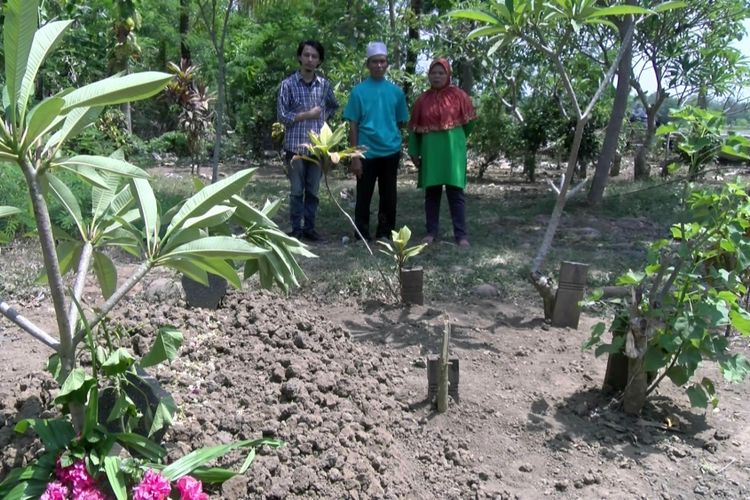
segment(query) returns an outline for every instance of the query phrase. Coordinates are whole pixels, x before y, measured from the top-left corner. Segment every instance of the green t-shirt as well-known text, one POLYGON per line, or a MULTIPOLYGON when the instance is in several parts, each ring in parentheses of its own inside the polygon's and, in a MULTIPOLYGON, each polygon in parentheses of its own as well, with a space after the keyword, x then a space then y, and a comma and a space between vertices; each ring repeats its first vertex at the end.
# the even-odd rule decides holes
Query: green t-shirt
POLYGON ((358 144, 367 148, 364 154, 366 158, 375 158, 388 156, 400 151, 402 139, 398 123, 407 123, 409 119, 405 96, 402 90, 390 81, 368 78, 353 88, 348 102, 343 114, 344 119, 358 123, 358 144))

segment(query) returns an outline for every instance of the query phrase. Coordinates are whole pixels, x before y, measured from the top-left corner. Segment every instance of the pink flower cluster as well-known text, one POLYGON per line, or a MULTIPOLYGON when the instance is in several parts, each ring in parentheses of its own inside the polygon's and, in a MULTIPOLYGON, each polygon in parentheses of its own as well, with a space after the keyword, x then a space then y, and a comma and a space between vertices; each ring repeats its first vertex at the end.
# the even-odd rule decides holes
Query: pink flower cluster
POLYGON ((48 484, 44 494, 41 496, 41 500, 106 500, 104 494, 97 488, 95 480, 89 473, 83 460, 78 460, 68 467, 62 467, 59 457, 55 469, 55 474, 58 480, 48 484))
MULTIPOLYGON (((169 481, 160 474, 152 470, 148 470, 145 474, 140 484, 133 489, 133 500, 165 500, 169 497, 171 490, 169 481)), ((202 492, 202 483, 198 480, 189 476, 184 476, 177 481, 176 487, 180 494, 180 500, 208 500, 208 495, 202 492)))
MULTIPOLYGON (((41 496, 41 500, 106 500, 104 493, 97 488, 95 481, 86 468, 83 460, 79 460, 67 467, 62 467, 58 457, 55 473, 58 480, 48 484, 45 493, 41 496)), ((169 480, 154 470, 147 470, 141 481, 133 490, 133 500, 164 500, 168 499, 172 489, 169 480)), ((184 476, 177 481, 176 487, 180 494, 180 500, 208 500, 208 495, 202 491, 202 482, 190 476, 184 476)))
POLYGON ((169 495, 171 491, 171 487, 169 481, 160 474, 152 470, 147 470, 142 480, 133 490, 133 500, 165 500, 169 495))
POLYGON ((180 500, 208 500, 208 495, 202 491, 202 482, 190 476, 184 476, 178 480, 176 486, 180 494, 180 500))

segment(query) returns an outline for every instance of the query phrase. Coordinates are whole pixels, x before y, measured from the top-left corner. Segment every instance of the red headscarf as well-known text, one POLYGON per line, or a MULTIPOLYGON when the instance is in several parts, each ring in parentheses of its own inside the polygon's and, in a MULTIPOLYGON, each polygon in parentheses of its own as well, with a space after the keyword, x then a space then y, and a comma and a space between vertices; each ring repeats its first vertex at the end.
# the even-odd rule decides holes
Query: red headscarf
POLYGON ((431 88, 419 96, 413 107, 409 128, 418 133, 422 133, 445 130, 465 125, 476 118, 476 114, 469 96, 461 89, 451 84, 451 70, 450 65, 446 59, 440 58, 433 61, 430 65, 430 69, 439 64, 444 68, 448 76, 447 84, 441 88, 431 88))

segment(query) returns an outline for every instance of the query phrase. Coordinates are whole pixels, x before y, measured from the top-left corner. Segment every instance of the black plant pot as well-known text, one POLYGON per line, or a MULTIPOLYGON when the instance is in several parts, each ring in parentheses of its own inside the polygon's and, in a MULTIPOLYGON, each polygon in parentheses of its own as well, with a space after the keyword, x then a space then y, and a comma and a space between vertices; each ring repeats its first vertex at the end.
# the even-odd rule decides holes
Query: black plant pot
POLYGON ((182 285, 186 295, 187 304, 193 307, 198 307, 210 309, 217 309, 222 298, 226 295, 227 287, 227 282, 224 278, 212 274, 208 274, 208 279, 209 285, 206 286, 183 275, 182 280, 182 285))
POLYGON ((400 275, 401 291, 400 289, 402 303, 423 305, 424 300, 423 295, 423 267, 415 267, 413 268, 404 268, 400 270, 400 275))

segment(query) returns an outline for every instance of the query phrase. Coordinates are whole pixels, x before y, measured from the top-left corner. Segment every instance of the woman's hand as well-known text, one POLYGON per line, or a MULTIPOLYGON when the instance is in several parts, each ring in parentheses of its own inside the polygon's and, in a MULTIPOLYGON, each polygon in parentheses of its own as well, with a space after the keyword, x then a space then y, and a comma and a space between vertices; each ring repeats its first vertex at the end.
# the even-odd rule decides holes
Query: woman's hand
POLYGON ((418 170, 422 169, 421 168, 421 157, 410 156, 410 158, 413 163, 418 170))

